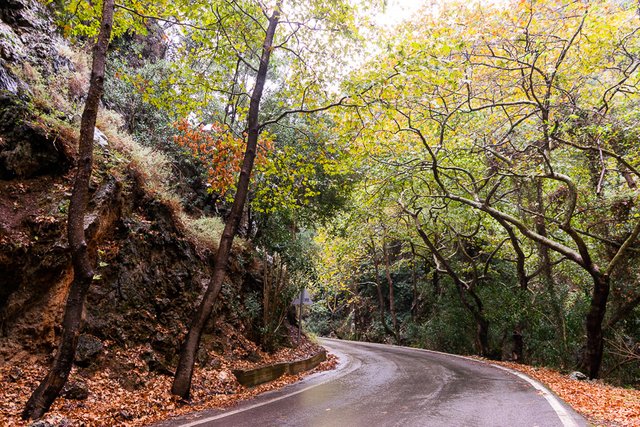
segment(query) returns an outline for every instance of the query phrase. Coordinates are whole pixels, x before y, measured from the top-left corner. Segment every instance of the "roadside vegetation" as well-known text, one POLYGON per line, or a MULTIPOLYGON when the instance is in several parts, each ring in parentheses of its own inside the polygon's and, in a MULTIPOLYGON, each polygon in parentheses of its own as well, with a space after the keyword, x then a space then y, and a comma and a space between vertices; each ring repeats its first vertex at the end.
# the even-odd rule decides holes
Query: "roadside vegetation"
POLYGON ((250 396, 229 378, 229 366, 256 365, 312 353, 318 347, 296 333, 299 324, 319 335, 412 346, 520 364, 594 419, 632 425, 638 418, 636 393, 603 385, 640 388, 640 17, 636 2, 624 0, 580 1, 430 2, 404 21, 383 27, 378 22, 390 16, 384 2, 323 1, 60 1, 12 0, 0 10, 0 259, 1 373, 12 382, 2 414, 12 422, 39 418, 52 408, 61 416, 78 416, 89 425, 115 421, 134 425, 153 420, 159 404, 199 406, 233 401, 222 393, 250 396), (118 404, 91 415, 94 406, 68 402, 69 385, 82 379, 94 397, 116 396, 118 404), (315 302, 301 321, 290 303, 306 288, 315 302), (621 400, 633 407, 616 419, 598 413, 604 402, 621 400), (145 408, 124 409, 129 393, 139 393, 156 402, 145 408), (557 377, 576 370, 586 373, 591 383, 563 383, 557 377), (140 383, 126 385, 119 376, 133 369, 140 383), (109 353, 132 363, 107 366, 109 353), (580 393, 606 396, 586 404, 580 393), (88 347, 98 349, 88 360, 79 360, 88 347))
POLYGON ((319 231, 315 239, 322 249, 317 265, 320 278, 315 297, 325 302, 314 307, 312 326, 320 333, 365 340, 389 342, 583 372, 592 378, 602 377, 617 384, 637 386, 640 373, 638 265, 640 222, 638 176, 638 13, 632 2, 576 2, 544 1, 491 6, 448 4, 431 13, 426 11, 395 31, 375 58, 352 76, 346 85, 354 94, 353 107, 342 112, 337 129, 360 175, 348 208, 319 231))

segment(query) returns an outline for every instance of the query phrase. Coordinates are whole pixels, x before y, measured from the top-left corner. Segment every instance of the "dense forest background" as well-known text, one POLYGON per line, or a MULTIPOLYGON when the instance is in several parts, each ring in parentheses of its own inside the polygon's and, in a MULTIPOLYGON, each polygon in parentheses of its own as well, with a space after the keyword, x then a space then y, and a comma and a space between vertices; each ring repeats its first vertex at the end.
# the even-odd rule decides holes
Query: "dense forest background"
POLYGON ((318 293, 326 304, 314 306, 313 327, 319 332, 366 340, 393 342, 453 352, 569 368, 576 367, 621 383, 637 384, 638 372, 638 233, 640 229, 638 206, 638 12, 633 2, 521 2, 492 7, 446 5, 431 14, 427 12, 397 29, 372 62, 351 75, 346 87, 359 94, 337 123, 359 172, 347 209, 322 228, 315 239, 321 246, 318 293))
MULTIPOLYGON (((315 301, 302 323, 318 335, 398 344, 581 371, 591 377, 637 388, 640 383, 640 189, 639 108, 640 22, 636 1, 578 1, 430 2, 401 22, 391 16, 396 3, 335 1, 141 1, 105 2, 8 0, 0 9, 0 272, 1 354, 6 366, 29 359, 67 372, 80 365, 88 379, 100 369, 152 371, 174 379, 172 392, 189 398, 194 366, 205 367, 213 360, 259 360, 280 349, 300 345, 292 332, 299 322, 290 302, 306 287, 315 301), (116 362, 106 362, 104 347, 138 350, 116 362), (88 360, 79 361, 75 350, 98 349, 88 360), (85 185, 85 202, 77 203, 81 185, 85 185), (75 170, 86 170, 80 186, 75 170), (124 361, 141 359, 138 368, 124 361)), ((67 377, 60 385, 41 385, 41 394, 56 398, 67 377)), ((145 387, 141 376, 126 388, 145 387)), ((33 405, 45 411, 53 400, 33 405)))

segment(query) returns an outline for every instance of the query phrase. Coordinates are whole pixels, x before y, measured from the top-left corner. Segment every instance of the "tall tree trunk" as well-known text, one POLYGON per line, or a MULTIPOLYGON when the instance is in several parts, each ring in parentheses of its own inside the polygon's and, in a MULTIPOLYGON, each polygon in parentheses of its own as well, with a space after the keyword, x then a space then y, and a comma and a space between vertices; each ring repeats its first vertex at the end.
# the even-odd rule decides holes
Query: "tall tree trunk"
MULTIPOLYGON (((528 298, 528 292, 529 278, 526 273, 526 257, 521 247, 515 231, 513 227, 503 219, 496 219, 508 234, 510 241, 516 255, 516 269, 519 286, 519 292, 524 298, 528 298)), ((523 313, 513 329, 511 336, 512 351, 510 355, 511 360, 522 363, 524 356, 524 340, 523 333, 526 327, 527 323, 525 314, 523 313)))
POLYGON ((474 313, 474 317, 476 322, 476 345, 480 355, 484 357, 489 356, 489 323, 484 317, 481 313, 474 313))
POLYGON ((418 309, 418 298, 417 275, 416 256, 415 245, 410 241, 411 253, 412 251, 411 266, 412 288, 412 302, 410 311, 412 320, 414 323, 417 317, 418 309))
MULTIPOLYGON (((590 271, 593 281, 593 287, 590 305, 586 318, 586 327, 587 337, 586 350, 581 363, 581 368, 586 368, 591 379, 598 377, 603 355, 603 324, 610 288, 610 280, 608 275, 601 273, 597 267, 592 266, 590 271)), ((604 177, 603 173, 604 161, 595 151, 587 151, 587 156, 591 185, 596 194, 596 203, 604 203, 601 184, 604 177)), ((610 239, 611 235, 607 222, 603 221, 593 227, 605 238, 610 239)), ((617 251, 609 250, 610 256, 614 257, 617 251)), ((626 181, 631 188, 632 182, 626 181)), ((624 175, 624 164, 622 170, 624 175)))
POLYGON ((178 364, 172 388, 172 393, 185 399, 189 397, 191 383, 196 354, 198 349, 203 329, 212 311, 214 304, 221 289, 227 269, 228 260, 233 241, 242 217, 244 207, 248 193, 250 178, 254 163, 260 129, 258 120, 260 104, 265 83, 271 54, 273 47, 273 41, 280 14, 277 7, 269 20, 254 89, 251 97, 248 115, 248 124, 247 145, 232 207, 220 240, 219 246, 215 259, 214 269, 211 281, 198 308, 195 313, 181 350, 178 364))
POLYGON ((371 238, 371 247, 375 273, 375 280, 378 299, 379 312, 380 318, 381 323, 386 333, 390 335, 394 335, 394 333, 391 329, 387 324, 385 316, 385 309, 386 305, 384 299, 382 291, 382 287, 380 282, 379 263, 377 256, 377 252, 375 248, 375 244, 373 238, 371 238))
POLYGON ((606 311, 606 307, 610 286, 610 282, 609 277, 603 274, 593 274, 594 286, 591 301, 590 308, 586 318, 587 342, 585 360, 582 364, 588 368, 590 378, 594 379, 598 377, 603 355, 603 334, 602 325, 606 311))
POLYGON ((520 363, 524 363, 524 341, 522 331, 524 329, 522 320, 518 323, 517 323, 513 330, 511 338, 512 343, 511 354, 511 360, 520 363))
POLYGON ((509 237, 509 239, 516 255, 516 269, 520 290, 527 291, 529 282, 529 278, 526 273, 526 257, 521 247, 518 239, 513 227, 506 220, 497 217, 496 219, 506 231, 509 237))
POLYGON ((476 324, 476 347, 480 355, 484 357, 489 356, 489 328, 490 324, 484 315, 483 303, 480 298, 474 290, 476 285, 472 284, 466 289, 457 282, 460 298, 462 302, 472 315, 476 324), (465 292, 471 296, 475 304, 470 303, 465 296, 465 292))
POLYGON ((228 118, 230 119, 229 124, 230 127, 233 127, 235 121, 236 113, 234 103, 234 98, 237 98, 236 91, 240 69, 242 62, 240 58, 236 61, 236 65, 234 75, 232 82, 231 89, 229 94, 227 103, 225 109, 225 114, 223 122, 226 123, 228 118))
POLYGON ((93 58, 89 89, 81 120, 77 169, 69 207, 67 230, 68 240, 71 253, 74 276, 67 298, 62 326, 63 328, 61 339, 51 369, 30 397, 22 414, 22 419, 33 419, 38 418, 48 411, 51 405, 58 396, 68 378, 73 362, 82 321, 82 314, 87 292, 92 282, 94 274, 89 257, 84 228, 84 218, 89 196, 89 185, 92 171, 94 131, 101 95, 102 97, 107 52, 111 35, 114 10, 114 0, 104 0, 99 35, 93 50, 93 58))
POLYGON ((437 268, 436 267, 433 271, 432 281, 433 291, 433 296, 437 298, 438 297, 442 294, 442 290, 440 282, 440 276, 439 272, 437 268))
POLYGON ((383 239, 383 253, 385 265, 385 273, 389 288, 389 306, 393 329, 396 343, 400 344, 400 338, 399 327, 397 319, 397 315, 395 307, 394 286, 391 276, 390 271, 390 262, 388 250, 385 237, 383 239))
MULTIPOLYGON (((560 345, 560 350, 562 355, 568 355, 567 345, 566 326, 563 310, 557 294, 553 274, 553 269, 548 246, 541 243, 537 243, 540 260, 540 270, 543 283, 547 290, 551 303, 552 308, 556 323, 556 328, 557 340, 560 345)), ((535 220, 535 231, 543 237, 547 237, 547 231, 545 222, 546 212, 543 196, 542 180, 536 181, 536 210, 538 214, 535 220)), ((562 362, 564 366, 565 361, 563 358, 562 362)))
POLYGON ((455 284, 460 300, 463 305, 471 314, 476 324, 476 331, 475 338, 477 350, 481 356, 485 356, 489 354, 489 322, 484 315, 482 302, 479 296, 474 292, 475 282, 470 285, 463 281, 452 267, 448 261, 422 228, 418 214, 407 212, 412 215, 416 224, 416 229, 419 235, 432 254, 436 265, 436 270, 443 267, 443 272, 449 275, 455 284), (468 301, 467 294, 472 297, 474 304, 468 301))

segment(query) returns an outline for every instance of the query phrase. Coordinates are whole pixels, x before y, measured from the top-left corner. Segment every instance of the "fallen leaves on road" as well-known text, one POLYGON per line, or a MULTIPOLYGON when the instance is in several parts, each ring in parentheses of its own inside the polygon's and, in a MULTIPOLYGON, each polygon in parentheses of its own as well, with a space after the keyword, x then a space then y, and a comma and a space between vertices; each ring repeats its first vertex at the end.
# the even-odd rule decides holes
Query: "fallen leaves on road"
POLYGON ((569 378, 569 376, 548 368, 536 367, 514 363, 489 361, 492 363, 522 372, 544 384, 569 405, 587 418, 596 426, 623 427, 640 427, 640 390, 627 389, 608 385, 598 380, 577 381, 569 378))
MULTIPOLYGON (((245 388, 238 383, 232 373, 232 369, 256 367, 277 362, 297 360, 311 356, 319 350, 319 346, 307 341, 295 348, 285 348, 273 354, 265 353, 255 348, 260 360, 256 363, 215 355, 220 362, 215 366, 196 367, 192 387, 191 400, 186 404, 170 394, 172 378, 168 376, 149 372, 141 358, 144 348, 137 348, 113 350, 113 356, 131 361, 132 365, 127 374, 128 378, 140 378, 140 383, 132 388, 123 386, 122 374, 108 368, 94 372, 73 368, 68 382, 80 381, 87 385, 90 393, 86 400, 57 399, 46 418, 70 421, 73 426, 142 426, 171 417, 211 408, 224 408, 267 391, 277 389, 292 383, 313 372, 332 369, 336 366, 336 357, 328 354, 328 359, 313 370, 296 375, 285 375, 274 381, 252 388, 245 388)), ((29 395, 47 371, 47 366, 33 357, 16 363, 6 364, 0 367, 0 381, 3 385, 0 395, 0 425, 25 426, 30 424, 19 419, 20 414, 29 395)))

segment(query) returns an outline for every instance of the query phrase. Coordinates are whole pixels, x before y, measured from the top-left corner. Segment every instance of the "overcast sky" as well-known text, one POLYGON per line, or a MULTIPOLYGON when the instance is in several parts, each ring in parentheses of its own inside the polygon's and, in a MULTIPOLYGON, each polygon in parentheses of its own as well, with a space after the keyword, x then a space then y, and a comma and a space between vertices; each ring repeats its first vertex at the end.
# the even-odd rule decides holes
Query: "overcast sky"
MULTIPOLYGON (((387 0, 387 6, 384 13, 379 14, 376 20, 377 24, 384 27, 391 27, 399 23, 417 13, 420 8, 425 5, 429 5, 430 8, 437 9, 439 4, 453 1, 451 0, 387 0)), ((466 3, 497 4, 506 4, 509 0, 465 0, 466 3)))
POLYGON ((422 6, 431 0, 387 0, 387 6, 384 13, 378 15, 377 21, 378 25, 385 26, 392 26, 397 24, 408 18, 418 10, 422 6))

